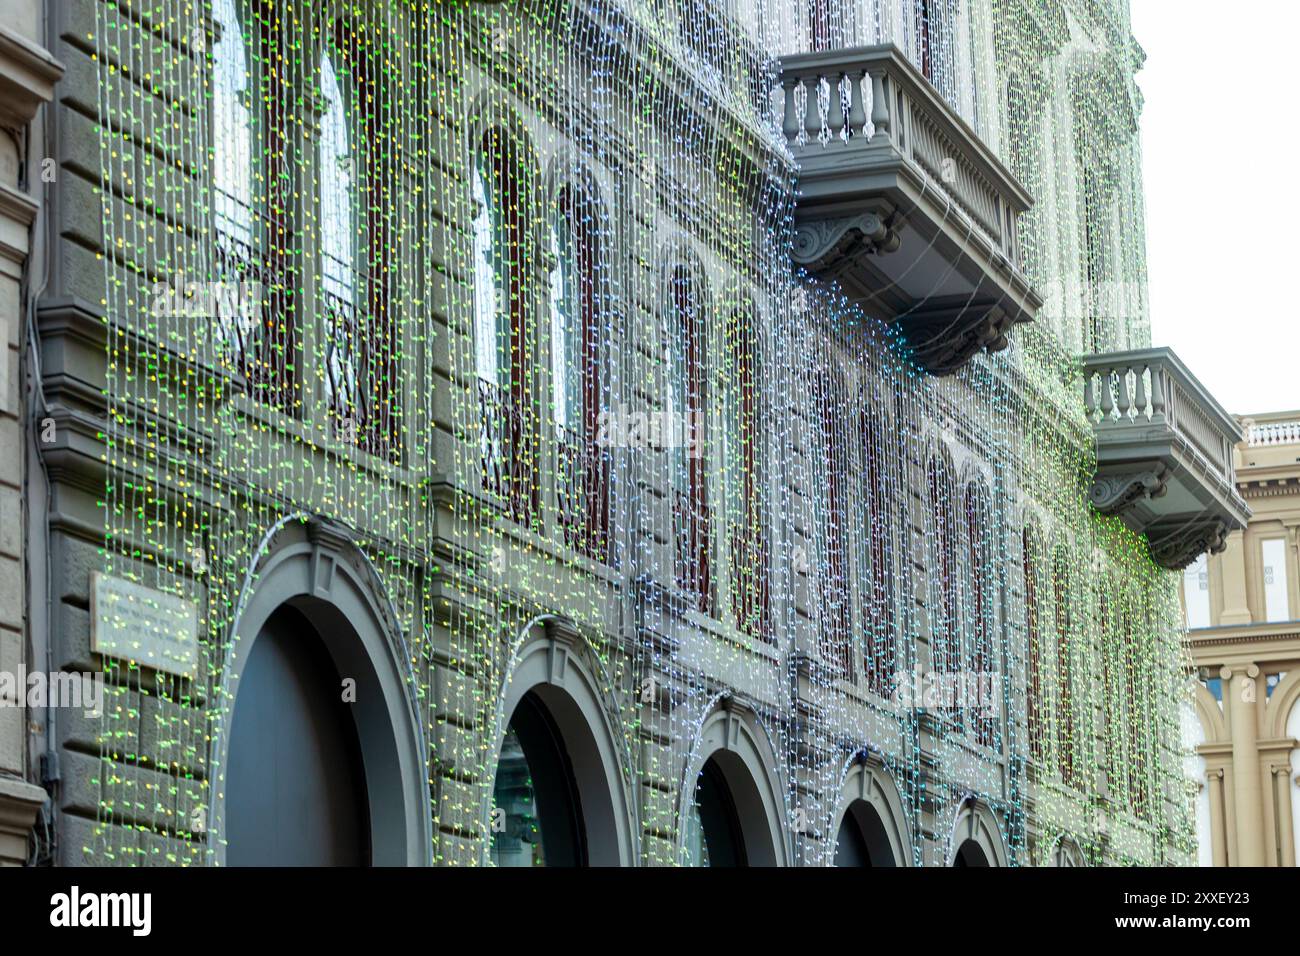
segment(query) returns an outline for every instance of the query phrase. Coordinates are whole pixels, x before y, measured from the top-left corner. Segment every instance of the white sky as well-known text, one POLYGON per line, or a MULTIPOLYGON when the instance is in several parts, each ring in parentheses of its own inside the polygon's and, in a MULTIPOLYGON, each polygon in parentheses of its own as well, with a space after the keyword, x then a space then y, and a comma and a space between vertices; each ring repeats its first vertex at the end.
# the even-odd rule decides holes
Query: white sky
POLYGON ((1131 0, 1131 29, 1148 57, 1137 77, 1144 99, 1141 128, 1143 150, 1151 317, 1153 345, 1172 347, 1227 411, 1238 414, 1300 409, 1300 305, 1289 284, 1300 279, 1300 190, 1296 189, 1300 170, 1300 111, 1294 99, 1300 55, 1300 3, 1288 0, 1131 0))

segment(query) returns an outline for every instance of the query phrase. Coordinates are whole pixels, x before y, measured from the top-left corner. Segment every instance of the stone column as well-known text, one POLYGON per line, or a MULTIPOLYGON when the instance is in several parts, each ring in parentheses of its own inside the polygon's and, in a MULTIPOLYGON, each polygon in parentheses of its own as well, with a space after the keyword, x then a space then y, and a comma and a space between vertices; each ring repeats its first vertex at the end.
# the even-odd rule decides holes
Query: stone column
POLYGON ((1280 864, 1285 867, 1296 867, 1292 811, 1291 769, 1289 760, 1285 759, 1272 765, 1275 811, 1277 815, 1279 840, 1280 864))
POLYGON ((1235 866, 1261 866, 1265 864, 1262 825, 1262 802, 1258 746, 1257 701, 1262 689, 1258 684, 1259 668, 1252 663, 1222 667, 1220 675, 1224 683, 1224 693, 1229 712, 1233 759, 1233 777, 1232 786, 1235 802, 1238 855, 1235 866))
POLYGON ((1234 531, 1228 536, 1225 550, 1220 559, 1223 594, 1223 608, 1218 624, 1225 626, 1247 624, 1251 623, 1252 619, 1248 604, 1243 531, 1234 531))
POLYGON ((1207 771, 1205 784, 1208 788, 1211 820, 1210 824, 1212 857, 1213 867, 1226 867, 1228 862, 1227 853, 1227 830, 1223 802, 1223 787, 1224 771, 1219 768, 1207 771))

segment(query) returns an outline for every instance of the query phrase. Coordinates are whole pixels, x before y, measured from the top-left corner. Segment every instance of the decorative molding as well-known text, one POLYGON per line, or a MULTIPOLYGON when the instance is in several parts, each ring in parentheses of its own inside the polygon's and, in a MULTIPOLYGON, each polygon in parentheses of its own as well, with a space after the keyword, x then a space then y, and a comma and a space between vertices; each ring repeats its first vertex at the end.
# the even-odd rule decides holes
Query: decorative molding
POLYGON ((1100 474, 1095 477, 1090 492, 1090 501, 1097 510, 1106 515, 1116 515, 1126 510, 1137 501, 1144 499, 1156 499, 1166 494, 1170 469, 1162 462, 1153 462, 1150 467, 1134 472, 1114 474, 1100 474))
POLYGON ((1208 550, 1212 555, 1226 550, 1228 530, 1226 522, 1218 518, 1209 519, 1195 522, 1162 536, 1150 536, 1150 547, 1152 556, 1157 563, 1169 570, 1183 570, 1208 550))
POLYGON ((860 250, 872 255, 881 255, 895 252, 901 244, 899 216, 896 211, 884 218, 873 211, 854 216, 805 222, 797 227, 793 240, 792 257, 795 262, 814 270, 829 266, 833 261, 849 257, 860 250))
POLYGON ((0 125, 9 127, 24 126, 31 122, 40 106, 53 98, 54 86, 63 75, 64 67, 48 51, 5 26, 0 26, 0 125))

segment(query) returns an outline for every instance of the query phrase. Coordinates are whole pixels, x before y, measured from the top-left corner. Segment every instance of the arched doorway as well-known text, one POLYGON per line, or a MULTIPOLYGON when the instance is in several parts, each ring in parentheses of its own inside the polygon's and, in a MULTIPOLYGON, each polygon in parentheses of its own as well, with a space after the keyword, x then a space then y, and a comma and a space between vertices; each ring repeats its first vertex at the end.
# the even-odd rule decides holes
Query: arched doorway
POLYGON ((983 849, 976 841, 968 839, 960 845, 954 857, 953 867, 988 867, 992 865, 983 849))
POLYGON ((507 718, 501 740, 489 814, 489 860, 496 866, 617 866, 635 863, 631 819, 619 769, 618 749, 595 688, 599 686, 584 666, 569 653, 569 645, 546 635, 531 643, 520 655, 504 705, 507 718))
POLYGON ((493 829, 492 858, 497 866, 584 866, 590 862, 581 792, 563 734, 538 693, 531 691, 521 699, 509 723, 502 746, 494 788, 494 808, 497 824, 493 829))
POLYGON ((698 752, 703 756, 693 777, 682 821, 682 860, 689 866, 782 866, 786 858, 778 788, 767 772, 766 749, 747 718, 748 711, 721 709, 704 722, 698 752))
POLYGON ((838 866, 911 866, 913 861, 909 828, 901 797, 879 754, 864 750, 852 758, 845 768, 840 798, 833 815, 826 822, 837 830, 833 853, 824 862, 838 866))
POLYGON ((687 839, 689 860, 693 865, 708 867, 741 867, 750 865, 741 815, 724 772, 715 757, 710 757, 703 766, 699 775, 692 808, 692 815, 687 824, 690 832, 687 839))
POLYGON ((885 824, 876 808, 866 801, 860 799, 854 801, 842 818, 837 836, 835 865, 839 867, 892 867, 898 865, 885 824))
POLYGON ((340 692, 341 680, 331 657, 311 623, 293 607, 284 606, 267 619, 245 662, 230 731, 230 762, 226 772, 227 865, 342 866, 368 865, 371 861, 369 809, 363 762, 355 721, 340 692))
POLYGON ((951 850, 949 865, 956 867, 1004 867, 1008 865, 1008 859, 997 816, 984 801, 969 795, 961 803, 949 843, 951 850))
POLYGON ((208 827, 217 864, 370 863, 387 866, 429 865, 432 845, 427 749, 411 694, 410 655, 377 574, 341 529, 325 520, 287 516, 266 538, 265 555, 255 566, 257 584, 241 596, 234 637, 225 652, 216 700, 230 703, 226 718, 218 724, 210 747, 215 786, 208 827), (349 679, 347 702, 342 681, 349 679))

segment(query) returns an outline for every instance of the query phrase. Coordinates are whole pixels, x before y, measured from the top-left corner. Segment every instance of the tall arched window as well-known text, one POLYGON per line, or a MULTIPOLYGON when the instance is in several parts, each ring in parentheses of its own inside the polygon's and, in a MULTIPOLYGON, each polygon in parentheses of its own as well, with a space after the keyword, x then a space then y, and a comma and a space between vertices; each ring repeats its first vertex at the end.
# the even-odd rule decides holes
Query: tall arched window
POLYGON ((359 353, 361 346, 357 260, 357 224, 355 220, 354 193, 358 164, 352 150, 349 117, 335 64, 336 50, 325 54, 320 65, 321 92, 324 102, 319 145, 321 295, 323 304, 325 359, 325 399, 336 435, 355 438, 358 431, 359 353))
POLYGON ((760 491, 760 441, 761 431, 758 382, 761 375, 755 326, 756 318, 752 306, 732 310, 727 324, 726 337, 728 355, 724 420, 724 475, 727 486, 726 502, 731 568, 732 612, 738 629, 756 637, 769 637, 769 558, 760 491))
POLYGON ((957 607, 956 529, 953 513, 951 472, 941 455, 935 454, 930 458, 927 468, 927 478, 935 575, 932 580, 939 600, 932 602, 932 613, 934 618, 932 653, 933 669, 940 673, 951 673, 960 669, 961 652, 960 629, 957 607))
POLYGON ((380 64, 375 62, 369 32, 339 20, 320 63, 320 84, 323 103, 318 157, 320 281, 324 344, 324 392, 337 438, 380 457, 393 458, 398 454, 400 433, 399 402, 398 327, 391 303, 390 285, 401 270, 401 254, 394 240, 395 181, 398 177, 396 151, 387 117, 391 104, 380 64))
POLYGON ((598 255, 594 204, 572 187, 562 189, 549 224, 549 239, 553 265, 549 279, 551 342, 551 399, 553 428, 559 457, 556 479, 558 513, 567 545, 603 562, 608 556, 609 452, 598 445, 599 417, 605 391, 603 349, 598 320, 598 255))
POLYGON ((854 25, 841 0, 806 0, 808 13, 809 35, 809 50, 815 52, 822 52, 852 46, 849 38, 852 34, 854 25))
POLYGON ((517 149, 500 128, 494 126, 484 133, 474 158, 471 185, 474 207, 471 227, 474 259, 475 351, 480 422, 480 461, 485 489, 503 501, 511 518, 522 523, 538 513, 538 492, 535 454, 535 424, 528 370, 532 359, 527 303, 528 224, 526 211, 531 197, 526 191, 517 149))
MULTIPOLYGON (((1042 121, 1032 79, 1017 75, 1012 77, 1007 87, 1008 147, 1012 172, 1031 195, 1042 199, 1041 153, 1042 139, 1040 132, 1042 121)), ((1017 225, 1017 241, 1022 269, 1026 275, 1036 278, 1039 274, 1039 245, 1043 213, 1037 204, 1019 217, 1017 225)))
POLYGON ((234 0, 215 0, 212 11, 219 35, 213 47, 213 211, 218 254, 229 271, 222 276, 241 277, 252 262, 255 238, 253 208, 252 124, 247 51, 234 0))
MULTIPOLYGON (((269 169, 255 170, 254 155, 269 152, 255 141, 254 104, 259 104, 263 141, 271 142, 282 133, 281 77, 272 66, 252 62, 235 0, 217 0, 212 7, 216 38, 212 51, 212 208, 215 243, 215 278, 227 292, 219 297, 217 332, 224 357, 258 399, 286 410, 292 407, 293 378, 291 373, 289 323, 280 248, 274 240, 283 211, 267 188, 269 169), (254 82, 261 80, 262 95, 254 95, 254 82)), ((269 31, 260 38, 263 49, 276 43, 276 35, 269 31)))
POLYGON ((879 695, 888 695, 897 665, 892 613, 891 588, 893 565, 890 541, 893 510, 889 500, 890 444, 880 413, 868 407, 862 432, 862 454, 865 464, 866 520, 867 608, 867 641, 865 665, 870 688, 879 695))
POLYGON ((1053 574, 1058 676, 1057 713, 1057 748, 1059 769, 1064 780, 1068 785, 1079 786, 1079 774, 1080 745, 1076 733, 1074 656, 1075 651, 1071 617, 1071 578, 1068 549, 1062 542, 1056 549, 1053 560, 1053 574))
MULTIPOLYGON (((992 631, 992 603, 989 596, 989 589, 992 582, 992 533, 988 501, 983 489, 975 481, 966 485, 964 504, 968 553, 968 570, 971 589, 971 649, 969 670, 983 681, 993 672, 992 631)), ((1001 702, 987 701, 975 713, 974 724, 978 742, 985 746, 994 746, 996 742, 996 721, 994 708, 1001 702)))
POLYGON ((960 0, 914 0, 914 27, 916 39, 917 63, 923 74, 950 104, 957 106, 957 88, 956 63, 957 35, 960 12, 960 0))
POLYGON ((677 548, 676 576, 678 587, 691 597, 697 610, 711 615, 715 607, 711 566, 712 514, 708 498, 705 424, 707 403, 706 372, 706 328, 702 312, 703 290, 691 269, 680 265, 671 272, 669 293, 670 333, 667 343, 670 378, 668 413, 672 463, 674 528, 677 548))
POLYGON ((1022 531, 1022 559, 1028 663, 1026 718, 1030 755, 1036 761, 1040 762, 1046 757, 1045 710, 1043 675, 1043 652, 1039 610, 1039 583, 1038 579, 1041 548, 1039 538, 1030 526, 1022 531))
POLYGON ((1119 793, 1123 787, 1123 745, 1116 735, 1118 729, 1124 727, 1130 719, 1128 702, 1120 696, 1118 678, 1122 668, 1125 649, 1120 628, 1115 627, 1116 609, 1103 581, 1098 582, 1098 608, 1097 619, 1102 657, 1101 662, 1102 690, 1104 702, 1100 715, 1106 774, 1112 793, 1119 793))
POLYGON ((1124 668, 1125 694, 1129 703, 1127 735, 1129 780, 1129 797, 1135 813, 1143 819, 1148 819, 1151 811, 1151 789, 1150 770, 1152 762, 1152 747, 1149 723, 1153 718, 1150 706, 1150 680, 1143 667, 1144 660, 1134 613, 1124 614, 1122 625, 1125 653, 1124 668))
POLYGON ((822 572, 822 597, 821 656, 845 677, 851 676, 851 654, 853 627, 851 565, 848 549, 850 504, 849 497, 851 461, 845 430, 854 419, 849 413, 848 397, 842 379, 837 375, 823 371, 819 399, 824 476, 821 524, 823 537, 822 572))

